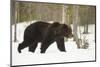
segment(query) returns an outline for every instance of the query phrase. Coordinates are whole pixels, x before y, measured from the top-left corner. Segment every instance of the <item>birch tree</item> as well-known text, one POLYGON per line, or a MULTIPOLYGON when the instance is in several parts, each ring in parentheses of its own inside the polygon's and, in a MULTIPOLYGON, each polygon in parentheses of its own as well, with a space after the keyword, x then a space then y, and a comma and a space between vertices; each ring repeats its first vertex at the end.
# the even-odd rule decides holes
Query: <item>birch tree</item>
POLYGON ((11 23, 14 24, 14 42, 18 41, 17 40, 17 36, 16 38, 17 35, 17 31, 16 33, 17 29, 16 20, 16 16, 17 12, 16 11, 16 6, 15 8, 16 4, 16 2, 17 1, 13 0, 11 2, 11 16, 12 20, 11 18, 11 23))
POLYGON ((29 8, 29 12, 28 10, 29 14, 28 12, 29 16, 29 22, 31 25, 32 21, 32 3, 30 3, 28 4, 29 8))
POLYGON ((66 5, 62 5, 62 23, 66 24, 69 23, 65 20, 67 20, 67 15, 66 17, 67 13, 66 15, 67 11, 66 8, 67 10, 67 6, 66 5))
MULTIPOLYGON (((67 16, 67 6, 66 5, 62 5, 62 23, 64 24, 68 24, 67 19, 68 21, 67 16)), ((65 41, 68 41, 68 38, 64 38, 65 41)))
POLYGON ((86 9, 83 10, 85 10, 84 14, 85 20, 84 28, 84 32, 82 33, 87 34, 88 32, 88 20, 89 16, 88 18, 89 12, 88 8, 90 8, 88 6, 84 8, 86 9))
POLYGON ((77 26, 79 25, 77 25, 79 21, 79 14, 78 16, 79 11, 78 13, 79 6, 74 5, 73 8, 73 30, 74 40, 76 41, 77 47, 78 48, 80 48, 80 45, 78 36, 77 31, 77 26))
POLYGON ((40 3, 38 3, 37 6, 36 10, 37 9, 36 13, 37 11, 37 18, 39 19, 36 19, 41 21, 42 17, 41 18, 42 14, 41 15, 42 11, 44 8, 42 8, 42 4, 40 3))

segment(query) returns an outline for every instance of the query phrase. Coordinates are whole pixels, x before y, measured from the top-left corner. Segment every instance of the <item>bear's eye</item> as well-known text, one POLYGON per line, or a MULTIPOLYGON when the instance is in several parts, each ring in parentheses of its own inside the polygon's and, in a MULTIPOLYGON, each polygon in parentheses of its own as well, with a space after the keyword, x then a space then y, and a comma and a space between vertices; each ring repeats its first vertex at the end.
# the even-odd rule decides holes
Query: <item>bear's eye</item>
POLYGON ((67 29, 67 26, 65 25, 63 25, 63 29, 67 29))

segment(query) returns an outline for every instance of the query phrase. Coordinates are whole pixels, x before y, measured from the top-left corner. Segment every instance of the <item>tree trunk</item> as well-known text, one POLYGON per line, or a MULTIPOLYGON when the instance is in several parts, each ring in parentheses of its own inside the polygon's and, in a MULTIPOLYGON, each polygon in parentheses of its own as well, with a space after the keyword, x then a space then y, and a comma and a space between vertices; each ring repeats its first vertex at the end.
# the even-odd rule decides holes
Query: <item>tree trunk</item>
MULTIPOLYGON (((67 19, 67 6, 66 5, 62 5, 62 23, 64 24, 68 24, 67 19)), ((64 38, 65 41, 68 41, 68 38, 64 38)))
POLYGON ((86 23, 87 21, 86 26, 86 33, 88 33, 88 11, 89 13, 88 8, 87 6, 86 18, 87 16, 86 23))
POLYGON ((80 45, 78 36, 77 31, 77 26, 79 25, 77 25, 79 21, 79 19, 78 15, 79 17, 78 12, 79 6, 75 6, 77 5, 73 6, 73 31, 74 39, 76 42, 78 48, 80 48, 80 45))
POLYGON ((16 30, 17 32, 17 28, 15 27, 17 27, 16 22, 16 15, 15 8, 16 10, 15 5, 16 4, 14 0, 12 0, 11 3, 11 12, 12 10, 11 16, 12 20, 11 18, 11 23, 14 24, 14 42, 18 41, 17 40, 17 36, 16 38, 17 35, 16 30))
POLYGON ((87 34, 88 32, 88 7, 86 8, 85 17, 86 17, 85 21, 86 21, 84 25, 84 32, 82 33, 87 34))
POLYGON ((41 16, 44 8, 42 8, 42 4, 41 3, 37 3, 37 4, 36 8, 37 6, 36 11, 36 17, 37 15, 36 19, 40 21, 41 21, 42 17, 41 16))
POLYGON ((62 5, 62 22, 63 24, 67 24, 68 23, 67 20, 67 15, 66 17, 67 13, 66 15, 67 11, 67 6, 66 5, 62 5))
POLYGON ((32 3, 29 3, 29 12, 28 10, 29 14, 28 12, 29 16, 29 24, 33 23, 32 22, 32 3))

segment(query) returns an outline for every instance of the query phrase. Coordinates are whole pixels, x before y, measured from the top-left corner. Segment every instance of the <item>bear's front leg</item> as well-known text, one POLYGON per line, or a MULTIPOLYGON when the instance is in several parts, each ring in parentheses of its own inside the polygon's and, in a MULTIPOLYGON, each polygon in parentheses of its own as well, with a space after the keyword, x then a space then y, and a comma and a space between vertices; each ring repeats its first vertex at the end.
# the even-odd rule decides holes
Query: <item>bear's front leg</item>
POLYGON ((57 46, 60 51, 66 52, 65 48, 64 39, 65 38, 57 38, 56 40, 57 46))

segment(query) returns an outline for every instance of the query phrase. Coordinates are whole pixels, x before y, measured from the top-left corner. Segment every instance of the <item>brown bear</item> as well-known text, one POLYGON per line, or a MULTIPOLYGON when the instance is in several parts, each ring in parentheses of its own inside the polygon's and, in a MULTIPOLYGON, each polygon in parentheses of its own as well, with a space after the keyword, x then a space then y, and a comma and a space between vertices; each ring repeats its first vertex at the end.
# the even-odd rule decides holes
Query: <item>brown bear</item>
POLYGON ((38 43, 41 42, 41 46, 40 50, 41 48, 41 53, 45 53, 45 52, 47 49, 51 44, 52 43, 55 41, 57 42, 57 46, 60 51, 62 51, 66 52, 64 42, 64 37, 70 38, 73 37, 72 32, 72 31, 71 27, 65 24, 60 24, 59 22, 55 22, 51 24, 52 23, 49 23, 41 21, 36 21, 38 22, 33 23, 26 28, 24 32, 24 41, 23 42, 19 44, 18 48, 18 52, 21 53, 21 50, 27 47, 29 47, 29 51, 34 52, 36 48, 38 43))

